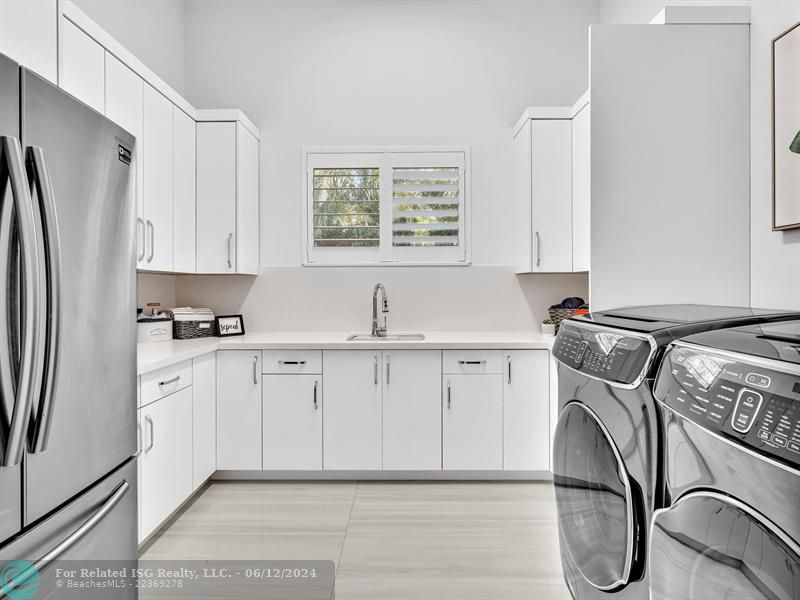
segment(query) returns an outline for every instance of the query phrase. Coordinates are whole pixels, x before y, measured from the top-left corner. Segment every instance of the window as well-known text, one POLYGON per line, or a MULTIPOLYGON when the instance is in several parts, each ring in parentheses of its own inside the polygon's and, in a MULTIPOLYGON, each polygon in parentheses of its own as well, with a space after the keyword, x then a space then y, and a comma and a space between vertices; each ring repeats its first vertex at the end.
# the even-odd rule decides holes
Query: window
POLYGON ((304 204, 304 263, 312 264, 467 264, 469 259, 467 234, 468 192, 466 173, 469 149, 398 150, 380 149, 361 151, 316 150, 304 150, 306 200, 304 204))

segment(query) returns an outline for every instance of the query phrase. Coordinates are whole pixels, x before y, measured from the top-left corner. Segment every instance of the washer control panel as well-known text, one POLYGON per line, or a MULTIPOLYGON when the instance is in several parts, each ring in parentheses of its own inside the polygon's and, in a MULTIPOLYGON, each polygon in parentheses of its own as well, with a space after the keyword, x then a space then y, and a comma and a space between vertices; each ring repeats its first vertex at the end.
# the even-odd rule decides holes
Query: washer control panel
POLYGON ((800 465, 800 376, 761 366, 753 362, 746 362, 746 356, 739 361, 726 354, 720 354, 693 347, 674 345, 666 352, 654 389, 655 397, 674 411, 695 423, 713 432, 746 445, 764 454, 794 466, 800 465))
POLYGON ((554 345, 553 354, 556 359, 572 369, 615 384, 632 385, 641 377, 646 375, 645 370, 648 366, 653 347, 647 338, 633 335, 621 330, 610 329, 568 321, 563 321, 554 345))

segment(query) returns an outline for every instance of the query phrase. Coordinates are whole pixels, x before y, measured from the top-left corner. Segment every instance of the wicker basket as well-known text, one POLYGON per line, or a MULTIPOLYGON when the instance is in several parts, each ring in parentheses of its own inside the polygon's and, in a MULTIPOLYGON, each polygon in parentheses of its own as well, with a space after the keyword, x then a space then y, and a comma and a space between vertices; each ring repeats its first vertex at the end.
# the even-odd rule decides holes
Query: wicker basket
POLYGON ((173 338, 181 340, 208 337, 213 337, 215 334, 215 321, 201 321, 173 321, 173 338))
POLYGON ((565 319, 574 316, 579 309, 555 308, 548 308, 550 320, 555 324, 555 332, 557 335, 561 322, 565 319))

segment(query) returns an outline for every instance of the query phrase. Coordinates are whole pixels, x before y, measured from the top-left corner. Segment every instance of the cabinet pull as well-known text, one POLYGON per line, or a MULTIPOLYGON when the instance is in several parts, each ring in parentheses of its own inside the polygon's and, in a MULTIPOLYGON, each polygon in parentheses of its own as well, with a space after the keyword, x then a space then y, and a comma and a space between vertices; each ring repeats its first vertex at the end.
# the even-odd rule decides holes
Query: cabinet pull
POLYGON ((374 384, 378 386, 378 355, 374 355, 374 384))
POLYGON ((389 385, 390 383, 390 368, 391 370, 390 363, 390 356, 387 355, 386 360, 386 384, 389 385))
POLYGON ((306 364, 306 360, 296 361, 287 361, 279 360, 278 363, 280 365, 299 365, 301 366, 306 364))
POLYGON ((151 220, 147 220, 147 227, 150 233, 149 235, 150 239, 150 250, 146 262, 149 263, 153 260, 154 256, 154 226, 151 220))
POLYGON ((137 235, 140 230, 140 236, 141 244, 141 251, 137 255, 137 263, 139 263, 143 260, 145 255, 146 239, 145 225, 144 221, 141 217, 137 217, 137 235))
POLYGON ((253 383, 254 385, 258 385, 257 373, 258 357, 256 354, 253 358, 253 383))
POLYGON ((460 360, 459 359, 458 364, 463 365, 484 365, 486 364, 486 360, 460 360))
POLYGON ((154 424, 152 419, 150 415, 146 415, 145 420, 146 424, 149 424, 150 433, 148 446, 144 450, 144 452, 147 453, 154 447, 154 424))
POLYGON ((507 380, 508 384, 511 384, 512 378, 512 360, 511 356, 508 356, 507 358, 508 376, 507 380))
POLYGON ((316 380, 314 381, 313 392, 313 399, 314 411, 318 410, 318 381, 316 380))
POLYGON ((541 255, 540 238, 540 234, 537 230, 535 233, 535 239, 536 261, 536 266, 539 267, 541 263, 541 255))
POLYGON ((233 233, 229 233, 227 240, 227 264, 229 269, 233 268, 232 267, 232 241, 233 233))
POLYGON ((182 376, 178 375, 170 379, 159 382, 158 386, 164 386, 169 385, 173 383, 177 383, 180 379, 181 377, 182 376))
POLYGON ((451 383, 449 380, 447 383, 447 405, 448 411, 451 407, 451 383))

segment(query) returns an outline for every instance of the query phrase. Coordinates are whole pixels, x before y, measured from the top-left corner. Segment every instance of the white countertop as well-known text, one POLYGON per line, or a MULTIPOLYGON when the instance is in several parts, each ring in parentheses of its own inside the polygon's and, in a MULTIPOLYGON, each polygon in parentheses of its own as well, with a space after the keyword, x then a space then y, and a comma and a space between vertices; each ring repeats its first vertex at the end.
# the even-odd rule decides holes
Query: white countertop
POLYGON ((425 332, 425 340, 383 341, 346 341, 350 332, 253 332, 240 337, 222 338, 217 337, 154 343, 139 343, 137 350, 137 372, 142 374, 217 350, 315 349, 329 350, 340 349, 494 349, 510 350, 531 349, 551 349, 555 337, 536 332, 514 331, 482 331, 476 332, 455 331, 451 332, 425 332))

